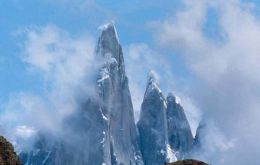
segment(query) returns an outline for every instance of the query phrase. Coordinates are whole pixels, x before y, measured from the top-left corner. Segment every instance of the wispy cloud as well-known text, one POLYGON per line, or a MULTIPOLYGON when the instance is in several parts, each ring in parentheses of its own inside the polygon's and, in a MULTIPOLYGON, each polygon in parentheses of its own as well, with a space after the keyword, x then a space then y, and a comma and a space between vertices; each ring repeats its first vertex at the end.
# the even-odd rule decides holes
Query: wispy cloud
POLYGON ((160 58, 160 54, 159 54, 149 47, 147 44, 143 43, 132 43, 134 44, 127 45, 125 48, 125 54, 126 68, 127 74, 129 78, 129 82, 135 113, 136 120, 138 120, 141 106, 148 79, 148 75, 151 70, 164 72, 163 70, 165 69, 165 72, 162 76, 158 76, 158 80, 162 79, 163 80, 167 74, 168 74, 172 76, 170 72, 168 72, 166 68, 168 67, 167 65, 163 65, 163 63, 168 64, 164 61, 165 59, 164 58, 160 58))
POLYGON ((95 75, 98 64, 95 60, 94 52, 95 44, 92 38, 88 36, 75 37, 53 25, 49 25, 42 27, 27 28, 24 32, 25 42, 23 43, 21 57, 30 72, 41 77, 45 81, 44 86, 39 86, 39 89, 43 89, 43 94, 38 95, 24 91, 13 95, 9 99, 9 100, 3 107, 3 111, 0 117, 0 125, 3 125, 5 130, 1 130, 11 139, 20 138, 28 138, 34 131, 43 130, 52 132, 58 135, 61 130, 62 121, 65 117, 76 110, 79 102, 94 94, 95 87, 95 75))
MULTIPOLYGON (((224 134, 231 139, 236 139, 236 143, 232 149, 232 152, 228 152, 229 156, 225 158, 226 163, 248 164, 250 162, 256 162, 256 155, 259 155, 259 151, 260 143, 256 142, 259 135, 259 121, 253 116, 259 116, 260 82, 260 65, 258 64, 260 60, 259 48, 260 38, 260 21, 253 11, 255 6, 247 3, 243 3, 238 0, 226 1, 211 1, 207 0, 197 1, 193 1, 183 0, 184 8, 165 20, 154 23, 155 29, 155 39, 157 44, 172 51, 178 52, 183 58, 185 62, 190 69, 197 77, 198 83, 191 83, 191 95, 206 114, 217 121, 217 125, 224 134), (205 29, 210 28, 208 25, 211 19, 215 19, 218 29, 218 33, 212 36, 208 36, 205 29), (212 10, 216 13, 216 18, 213 18, 209 15, 212 10), (245 148, 241 148, 241 143, 251 147, 245 148), (243 157, 238 156, 243 154, 243 157)), ((215 164, 220 164, 224 162, 215 162, 215 164)))
POLYGON ((196 130, 201 117, 201 113, 199 108, 193 103, 192 99, 187 96, 182 90, 178 89, 176 84, 177 78, 175 77, 171 63, 164 55, 159 53, 152 48, 148 45, 144 43, 133 43, 125 47, 126 64, 126 68, 127 74, 129 78, 129 84, 133 103, 135 116, 136 121, 138 121, 142 102, 148 79, 148 75, 150 71, 154 71, 157 75, 158 81, 166 98, 168 93, 173 92, 181 100, 181 104, 184 108, 186 114, 191 126, 193 135, 195 135, 196 130))

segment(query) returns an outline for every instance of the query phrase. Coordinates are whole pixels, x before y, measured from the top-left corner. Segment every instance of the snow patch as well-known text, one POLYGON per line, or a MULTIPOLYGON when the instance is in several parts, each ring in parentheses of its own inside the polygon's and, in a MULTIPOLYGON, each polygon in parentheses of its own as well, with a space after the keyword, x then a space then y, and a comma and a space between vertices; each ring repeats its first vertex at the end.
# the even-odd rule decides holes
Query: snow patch
POLYGON ((110 28, 112 28, 115 34, 115 36, 118 42, 119 42, 119 38, 117 32, 114 21, 111 21, 111 22, 104 24, 98 27, 98 30, 105 31, 106 31, 110 28))
MULTIPOLYGON (((102 112, 102 118, 107 121, 108 121, 108 119, 102 112)), ((104 131, 103 132, 104 134, 104 131)))
POLYGON ((41 164, 41 165, 45 165, 50 156, 51 152, 50 150, 47 155, 41 164))
POLYGON ((98 27, 98 30, 104 31, 111 27, 114 27, 114 23, 112 20, 111 22, 104 24, 98 27))
POLYGON ((161 148, 160 152, 163 156, 165 153, 166 152, 162 149, 161 148))
POLYGON ((102 69, 100 72, 101 77, 98 81, 98 83, 100 83, 109 78, 109 74, 107 70, 108 69, 102 69))
POLYGON ((168 162, 172 162, 177 161, 177 159, 175 155, 173 150, 171 148, 169 144, 167 144, 167 152, 166 150, 167 154, 167 158, 166 158, 168 162))
POLYGON ((180 97, 176 96, 175 95, 175 100, 178 105, 179 103, 180 105, 181 101, 180 97))
POLYGON ((174 95, 174 92, 170 92, 167 97, 169 101, 173 101, 178 104, 181 104, 181 100, 179 96, 174 95))

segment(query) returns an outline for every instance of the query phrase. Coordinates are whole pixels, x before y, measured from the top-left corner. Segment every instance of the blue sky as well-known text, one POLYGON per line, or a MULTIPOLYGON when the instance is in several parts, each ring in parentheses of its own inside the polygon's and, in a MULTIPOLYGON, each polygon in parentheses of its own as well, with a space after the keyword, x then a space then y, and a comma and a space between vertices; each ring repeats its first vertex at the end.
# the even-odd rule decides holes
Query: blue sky
POLYGON ((23 43, 23 36, 18 32, 22 29, 33 26, 45 26, 48 24, 54 24, 63 29, 76 36, 85 33, 89 33, 96 37, 98 36, 98 32, 97 27, 113 19, 116 23, 121 43, 124 45, 137 42, 143 42, 152 45, 152 36, 149 31, 147 23, 151 21, 161 19, 167 16, 169 12, 175 11, 179 3, 176 1, 167 1, 157 4, 149 2, 131 1, 98 1, 93 4, 89 1, 85 6, 83 1, 68 2, 66 1, 30 0, 26 1, 14 0, 1 0, 0 27, 0 33, 1 67, 0 71, 2 84, 0 88, 0 94, 2 99, 7 98, 10 93, 25 90, 29 90, 33 92, 38 92, 42 89, 39 89, 41 81, 40 77, 34 76, 27 72, 25 64, 21 60, 21 46, 23 43))
MULTIPOLYGON (((26 69, 25 63, 21 62, 21 47, 24 37, 18 32, 22 29, 34 26, 45 26, 49 24, 53 24, 65 30, 73 35, 78 36, 83 33, 87 33, 97 37, 98 33, 97 27, 107 22, 112 20, 116 22, 118 32, 120 36, 120 40, 123 46, 133 43, 146 43, 152 47, 155 46, 153 38, 153 33, 149 25, 154 21, 158 21, 166 19, 181 9, 183 4, 177 0, 165 0, 158 3, 155 1, 119 1, 115 0, 111 1, 105 1, 101 0, 95 1, 90 1, 78 0, 71 2, 67 0, 30 0, 26 1, 16 0, 2 0, 0 3, 1 7, 0 20, 0 46, 1 58, 0 79, 3 85, 0 88, 0 95, 2 99, 7 98, 10 93, 25 90, 29 90, 33 92, 37 92, 41 91, 38 84, 42 81, 40 77, 31 75, 26 69)), ((158 50, 172 59, 175 75, 183 76, 188 73, 179 58, 175 56, 173 51, 168 51, 158 50)), ((206 34, 210 37, 217 38, 218 32, 216 21, 217 17, 213 10, 208 12, 209 20, 204 28, 206 34)), ((255 0, 245 1, 243 2, 249 2, 258 5, 259 1, 255 0)))
MULTIPOLYGON (((42 114, 43 109, 53 110, 58 107, 63 107, 63 103, 70 103, 70 98, 63 96, 73 93, 69 86, 76 90, 75 86, 90 83, 76 73, 83 70, 74 66, 83 66, 91 70, 91 66, 82 63, 82 58, 87 63, 94 62, 84 56, 85 52, 90 56, 99 34, 98 27, 103 24, 111 21, 115 22, 125 56, 126 64, 135 111, 138 117, 139 110, 146 84, 146 76, 151 68, 159 74, 161 88, 165 94, 172 91, 179 96, 194 130, 202 114, 212 121, 214 126, 208 134, 207 138, 211 140, 208 146, 210 150, 207 159, 217 164, 226 163, 235 164, 255 163, 260 152, 259 134, 260 80, 259 56, 260 30, 260 0, 201 0, 197 1, 181 0, 134 0, 130 1, 122 0, 70 0, 0 0, 0 8, 0 107, 2 112, 9 112, 24 109, 26 113, 9 113, 14 116, 14 120, 8 115, 0 119, 0 128, 2 123, 15 122, 23 124, 36 124, 30 121, 31 117, 27 112, 32 112, 42 114), (219 162, 213 158, 216 154, 224 159, 219 162), (49 44, 54 44, 54 51, 48 49, 49 44), (70 49, 74 51, 75 57, 70 55, 70 49), (246 143, 245 147, 241 149, 240 143, 246 143), (57 99, 58 104, 53 102, 53 98, 57 99)), ((37 123, 38 127, 47 127, 37 123)), ((47 115, 43 120, 49 119, 47 115)))

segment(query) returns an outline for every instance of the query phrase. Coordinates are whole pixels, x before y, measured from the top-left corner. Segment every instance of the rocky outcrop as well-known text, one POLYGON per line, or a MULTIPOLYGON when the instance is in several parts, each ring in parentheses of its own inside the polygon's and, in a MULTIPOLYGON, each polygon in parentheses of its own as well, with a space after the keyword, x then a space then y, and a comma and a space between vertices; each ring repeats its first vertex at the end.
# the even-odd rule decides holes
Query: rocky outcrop
POLYGON ((11 143, 10 143, 2 136, 0 136, 0 165, 21 165, 21 164, 18 157, 14 151, 14 149, 11 143))
POLYGON ((208 164, 201 161, 189 159, 185 160, 183 160, 177 161, 173 163, 166 163, 163 165, 208 165, 208 164))

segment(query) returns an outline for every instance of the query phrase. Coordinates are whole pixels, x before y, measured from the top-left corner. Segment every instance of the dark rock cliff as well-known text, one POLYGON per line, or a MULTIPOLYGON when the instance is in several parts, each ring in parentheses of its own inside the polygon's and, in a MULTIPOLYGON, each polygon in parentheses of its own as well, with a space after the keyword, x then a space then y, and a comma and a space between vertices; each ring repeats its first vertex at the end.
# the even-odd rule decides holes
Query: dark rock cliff
POLYGON ((210 165, 201 161, 189 159, 186 160, 183 160, 177 161, 173 163, 165 163, 165 165, 210 165))
POLYGON ((18 157, 14 151, 14 149, 11 143, 10 143, 2 136, 0 136, 0 165, 21 165, 21 164, 18 157))

